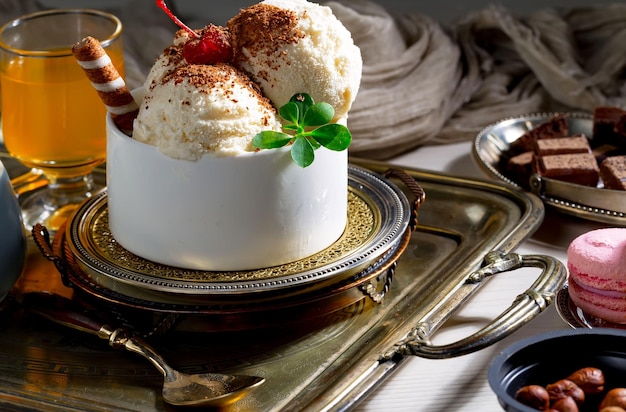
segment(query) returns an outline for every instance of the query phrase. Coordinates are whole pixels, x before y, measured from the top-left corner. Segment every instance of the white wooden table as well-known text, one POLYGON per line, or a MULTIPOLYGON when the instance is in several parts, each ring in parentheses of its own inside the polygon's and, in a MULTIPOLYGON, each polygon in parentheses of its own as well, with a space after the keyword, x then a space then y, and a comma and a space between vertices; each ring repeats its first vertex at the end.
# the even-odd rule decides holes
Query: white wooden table
MULTIPOLYGON (((357 411, 419 411, 436 412, 465 411, 496 412, 502 410, 487 381, 487 371, 492 359, 504 348, 518 340, 559 328, 569 328, 560 318, 555 308, 552 304, 548 309, 522 328, 500 342, 476 353, 445 360, 431 360, 414 357, 408 360, 357 407, 357 411)), ((433 340, 434 344, 454 342, 478 330, 510 305, 518 294, 528 288, 539 272, 534 269, 521 269, 489 280, 473 298, 464 306, 438 331, 433 340)), ((471 155, 471 142, 424 147, 389 161, 396 165, 443 172, 452 175, 485 180, 489 179, 478 167, 471 155)), ((541 226, 533 236, 515 251, 521 254, 541 254, 553 256, 566 265, 568 245, 577 235, 604 225, 556 213, 547 208, 545 218, 541 226)))

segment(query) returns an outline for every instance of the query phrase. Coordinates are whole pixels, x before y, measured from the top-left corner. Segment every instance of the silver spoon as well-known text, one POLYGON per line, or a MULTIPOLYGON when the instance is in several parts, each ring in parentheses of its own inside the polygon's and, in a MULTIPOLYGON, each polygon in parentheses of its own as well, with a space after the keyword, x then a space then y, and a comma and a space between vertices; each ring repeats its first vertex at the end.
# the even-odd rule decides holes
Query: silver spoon
POLYGON ((178 371, 169 366, 163 358, 147 343, 124 327, 113 329, 105 323, 85 314, 70 300, 59 295, 40 292, 33 292, 19 296, 19 301, 29 310, 57 323, 71 327, 78 330, 92 334, 109 341, 109 345, 117 349, 122 348, 140 354, 151 362, 164 376, 162 395, 165 402, 178 406, 223 406, 234 402, 246 395, 249 390, 262 384, 265 379, 260 377, 243 375, 229 375, 214 373, 194 374, 190 375, 178 371))

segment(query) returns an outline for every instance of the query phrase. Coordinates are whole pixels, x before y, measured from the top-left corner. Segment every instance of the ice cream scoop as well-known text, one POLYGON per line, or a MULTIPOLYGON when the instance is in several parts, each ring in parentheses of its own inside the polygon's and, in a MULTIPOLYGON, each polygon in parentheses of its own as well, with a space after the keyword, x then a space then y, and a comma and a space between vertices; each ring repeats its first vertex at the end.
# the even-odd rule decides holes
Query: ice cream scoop
POLYGON ((317 102, 327 102, 334 108, 336 120, 346 116, 356 96, 361 81, 362 61, 360 50, 354 43, 351 34, 333 14, 329 7, 302 0, 268 0, 244 9, 227 23, 231 38, 233 53, 233 64, 250 75, 276 107, 281 107, 296 93, 306 92, 317 102))
POLYGON ((247 76, 231 66, 222 63, 214 65, 187 65, 174 70, 147 90, 141 109, 135 123, 133 138, 137 140, 158 147, 161 152, 175 159, 197 160, 208 153, 214 156, 232 156, 255 150, 252 144, 252 137, 261 130, 280 130, 281 126, 276 111, 268 100, 260 94, 258 89, 247 76))
POLYGON ((174 36, 173 43, 169 46, 158 56, 146 77, 146 79, 143 84, 145 89, 149 89, 154 85, 161 81, 168 73, 180 67, 187 65, 183 55, 183 45, 185 41, 189 40, 189 35, 183 30, 178 30, 174 36))

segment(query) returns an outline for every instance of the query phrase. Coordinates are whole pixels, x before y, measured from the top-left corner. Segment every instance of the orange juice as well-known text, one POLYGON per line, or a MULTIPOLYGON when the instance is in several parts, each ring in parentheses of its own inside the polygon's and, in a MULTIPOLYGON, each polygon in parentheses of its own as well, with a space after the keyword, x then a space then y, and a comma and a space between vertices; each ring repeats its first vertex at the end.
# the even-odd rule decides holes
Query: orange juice
MULTIPOLYGON (((9 152, 28 166, 43 169, 49 174, 64 175, 64 171, 81 174, 80 166, 91 168, 105 159, 106 151, 105 122, 106 109, 87 77, 71 53, 66 56, 46 58, 14 56, 4 64, 0 74, 3 107, 11 106, 10 110, 2 109, 2 128, 5 144, 9 152)), ((123 75, 123 52, 120 41, 107 51, 118 71, 123 75)))

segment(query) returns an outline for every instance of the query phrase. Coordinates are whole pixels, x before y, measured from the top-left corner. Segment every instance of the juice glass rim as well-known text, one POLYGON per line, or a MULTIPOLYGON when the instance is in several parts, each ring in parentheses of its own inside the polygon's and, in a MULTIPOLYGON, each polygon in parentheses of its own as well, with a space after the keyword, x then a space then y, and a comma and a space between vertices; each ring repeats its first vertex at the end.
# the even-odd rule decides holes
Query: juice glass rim
POLYGON ((120 19, 113 14, 101 10, 85 8, 60 8, 35 12, 20 16, 7 22, 0 27, 0 48, 15 55, 37 57, 64 57, 73 55, 71 49, 72 45, 68 45, 68 49, 44 50, 29 50, 17 48, 9 45, 4 42, 1 35, 6 30, 14 27, 18 25, 22 22, 50 15, 75 14, 82 14, 93 15, 107 19, 115 23, 115 28, 111 34, 102 39, 98 39, 104 48, 120 36, 122 31, 122 23, 120 19))

